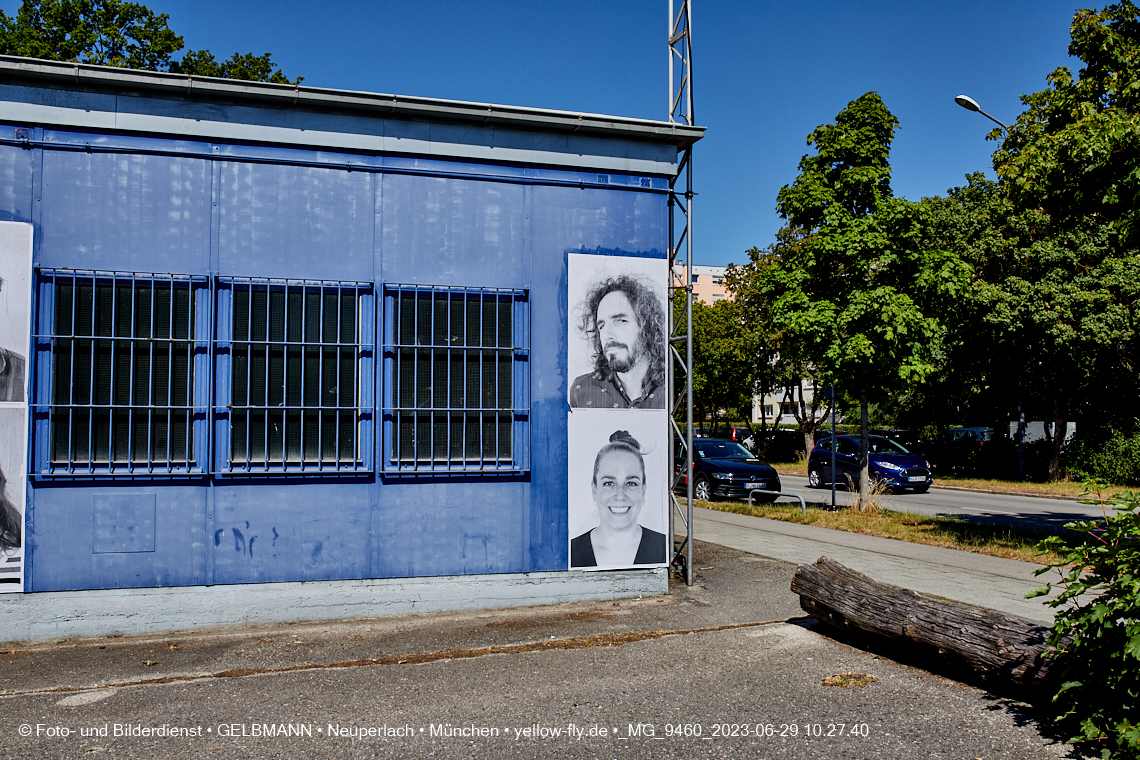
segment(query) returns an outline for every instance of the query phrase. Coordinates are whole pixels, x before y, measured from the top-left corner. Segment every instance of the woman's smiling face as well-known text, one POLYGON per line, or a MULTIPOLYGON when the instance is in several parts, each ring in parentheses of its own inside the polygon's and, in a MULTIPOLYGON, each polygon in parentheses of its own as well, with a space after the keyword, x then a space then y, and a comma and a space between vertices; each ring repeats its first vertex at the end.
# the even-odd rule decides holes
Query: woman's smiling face
POLYGON ((605 454, 599 463, 592 487, 593 497, 603 525, 614 531, 626 529, 637 523, 638 516, 644 503, 645 493, 644 470, 640 457, 628 451, 615 450, 605 454))

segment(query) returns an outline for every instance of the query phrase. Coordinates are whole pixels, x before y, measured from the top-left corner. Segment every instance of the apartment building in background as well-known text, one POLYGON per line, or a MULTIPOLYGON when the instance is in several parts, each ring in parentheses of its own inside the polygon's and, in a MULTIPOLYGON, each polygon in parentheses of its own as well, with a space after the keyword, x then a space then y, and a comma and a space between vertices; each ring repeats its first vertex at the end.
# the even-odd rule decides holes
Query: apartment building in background
POLYGON ((674 269, 674 278, 677 283, 686 283, 692 285, 694 296, 700 301, 710 305, 730 297, 724 284, 724 276, 728 267, 694 265, 690 274, 687 265, 676 265, 674 269))

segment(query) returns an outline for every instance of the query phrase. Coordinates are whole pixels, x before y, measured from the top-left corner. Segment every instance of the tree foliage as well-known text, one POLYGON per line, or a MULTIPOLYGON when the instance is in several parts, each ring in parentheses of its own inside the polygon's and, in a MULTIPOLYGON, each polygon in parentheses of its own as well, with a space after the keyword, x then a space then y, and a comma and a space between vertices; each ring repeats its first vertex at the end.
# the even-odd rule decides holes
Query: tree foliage
POLYGON ((924 198, 924 246, 929 249, 949 251, 971 266, 971 287, 963 289, 941 314, 944 331, 930 347, 936 369, 925 382, 910 388, 902 401, 911 407, 902 415, 910 427, 929 425, 943 430, 951 424, 962 424, 962 411, 985 422, 1007 419, 1010 408, 1016 408, 1020 367, 1027 364, 1026 345, 992 314, 985 282, 1000 282, 1005 275, 1004 262, 1018 257, 1018 236, 1011 234, 1014 208, 998 184, 977 173, 968 176, 966 185, 951 189, 946 197, 924 198))
POLYGON ((54 60, 160 71, 169 68, 172 55, 183 47, 183 40, 170 29, 167 14, 156 14, 140 4, 115 0, 24 0, 13 19, 0 11, 0 53, 54 60))
POLYGON ((1080 59, 1084 65, 1075 77, 1067 67, 1059 68, 1047 77, 1050 88, 1021 98, 1028 109, 1019 117, 994 157, 994 166, 1014 201, 1022 208, 1041 208, 1058 226, 1081 227, 1094 217, 1125 245, 1133 249, 1140 238, 1140 21, 1138 9, 1130 0, 1124 0, 1100 10, 1079 10, 1072 21, 1069 54, 1080 59))
POLYGON ((1120 432, 1132 433, 1138 416, 1136 306, 1140 299, 1140 229, 1136 227, 1140 188, 1140 11, 1129 1, 1097 11, 1078 11, 1073 22, 1070 52, 1084 63, 1076 76, 1062 67, 1048 76, 1049 89, 1022 97, 1026 107, 993 157, 1000 181, 994 183, 975 173, 945 198, 926 198, 925 246, 950 250, 973 267, 973 286, 945 312, 948 332, 942 345, 942 362, 927 384, 908 400, 927 414, 947 420, 946 405, 959 412, 954 424, 992 424, 1002 430, 1020 407, 1030 419, 1043 419, 1052 432, 1048 467, 1051 478, 1060 477, 1066 422, 1076 422, 1081 437, 1107 442, 1120 432))
POLYGON ((937 308, 964 288, 968 270, 954 254, 922 247, 923 208, 890 194, 889 148, 897 122, 876 93, 869 93, 850 103, 838 116, 835 124, 821 126, 807 138, 818 154, 801 159, 799 178, 778 193, 778 212, 789 222, 784 244, 775 251, 780 263, 766 270, 777 292, 772 313, 783 333, 813 353, 817 372, 845 388, 876 395, 908 383, 921 382, 934 368, 924 348, 938 331, 937 308))
MULTIPOLYGON (((738 303, 725 299, 710 305, 694 300, 693 307, 693 403, 699 419, 710 417, 715 420, 722 410, 731 417, 749 419, 751 415, 753 380, 752 353, 755 349, 755 336, 748 329, 743 311, 738 303)), ((683 315, 684 297, 679 295, 674 307, 683 315)), ((683 330, 684 320, 682 316, 681 325, 683 330)))
POLYGON ((877 93, 870 92, 850 103, 838 114, 835 124, 822 125, 808 135, 807 144, 817 147, 816 156, 805 155, 799 163, 800 174, 792 185, 783 187, 777 197, 777 212, 795 228, 811 231, 825 229, 847 220, 862 219, 874 214, 891 195, 890 183, 889 150, 898 121, 885 106, 877 93))
POLYGON ((280 68, 275 68, 269 52, 257 57, 251 53, 243 54, 235 53, 227 60, 218 62, 208 49, 187 52, 180 61, 173 62, 170 66, 170 71, 189 75, 284 84, 299 84, 303 77, 292 80, 285 76, 280 68))
POLYGON ((157 71, 168 71, 193 75, 282 83, 299 83, 302 79, 290 80, 273 64, 269 52, 261 55, 235 53, 227 60, 219 63, 208 50, 188 51, 179 61, 172 57, 183 48, 183 39, 170 28, 168 14, 156 14, 142 4, 117 0, 24 0, 13 18, 0 11, 0 54, 157 71))
MULTIPOLYGON (((1070 53, 1084 63, 1075 78, 1068 68, 1059 68, 1047 78, 1050 88, 1021 98, 1027 107, 993 158, 1003 188, 1031 230, 1004 284, 994 286, 1000 301, 1014 317, 1019 304, 1034 332, 1024 336, 1038 355, 1037 375, 1048 413, 1058 422, 1083 417, 1082 427, 1103 427, 1104 420, 1081 408, 1081 399, 1104 398, 1107 387, 1123 389, 1127 398, 1134 398, 1137 376, 1136 306, 1140 297, 1140 134, 1140 9, 1129 0, 1098 10, 1078 10, 1071 25, 1070 53)), ((1051 476, 1059 476, 1060 439, 1055 439, 1051 476)), ((1124 412, 1131 422, 1134 405, 1124 412)))
POLYGON ((778 193, 777 209, 788 224, 765 256, 754 256, 750 269, 755 302, 764 302, 777 342, 776 353, 793 358, 815 378, 831 383, 858 398, 864 418, 870 401, 889 392, 924 381, 935 369, 929 349, 941 331, 938 315, 948 300, 958 297, 968 284, 969 268, 952 252, 924 247, 925 208, 891 195, 889 150, 898 121, 873 91, 851 102, 837 116, 835 123, 818 127, 807 138, 817 152, 800 160, 798 178, 778 193))
POLYGON ((1110 386, 1120 390, 1136 382, 1132 358, 1135 353, 1134 305, 1140 295, 1140 262, 1132 251, 1112 245, 1109 227, 1089 218, 1082 225, 1057 226, 1045 211, 1020 207, 1002 185, 974 173, 963 187, 951 189, 947 197, 923 199, 927 214, 926 236, 929 246, 945 246, 973 267, 973 284, 945 316, 948 333, 944 344, 946 361, 939 369, 934 396, 972 410, 975 415, 1002 427, 1020 403, 1031 419, 1043 419, 1053 429, 1049 467, 1052 478, 1060 476, 1060 457, 1067 421, 1091 422, 1113 404, 1121 407, 1123 398, 1106 399, 1104 391, 1110 386))
MULTIPOLYGON (((785 246, 795 246, 800 239, 783 231, 777 234, 777 243, 764 250, 753 248, 748 251, 749 263, 740 267, 730 266, 724 277, 725 285, 741 311, 745 332, 751 341, 749 350, 753 376, 753 392, 760 395, 768 395, 779 389, 798 393, 798 399, 804 399, 803 388, 805 384, 818 391, 819 387, 812 348, 804 334, 793 330, 783 330, 773 317, 772 308, 779 291, 772 278, 778 275, 768 270, 792 255, 785 250, 785 246)), ((825 402, 821 392, 813 392, 811 404, 802 410, 797 402, 793 407, 798 427, 804 438, 805 451, 810 452, 814 442, 815 433, 830 412, 830 404, 825 402)))

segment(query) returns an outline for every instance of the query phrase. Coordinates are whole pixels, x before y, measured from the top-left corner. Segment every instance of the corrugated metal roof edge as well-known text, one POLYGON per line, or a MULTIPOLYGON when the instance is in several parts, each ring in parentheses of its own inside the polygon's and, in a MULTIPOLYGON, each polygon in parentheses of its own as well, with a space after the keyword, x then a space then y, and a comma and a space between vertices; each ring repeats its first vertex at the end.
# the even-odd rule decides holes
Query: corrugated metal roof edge
POLYGON ((619 138, 666 142, 685 147, 703 137, 704 127, 616 116, 364 92, 202 77, 0 55, 0 80, 42 80, 73 82, 82 86, 117 90, 130 89, 207 99, 211 97, 301 107, 316 110, 332 109, 373 112, 405 118, 436 119, 492 124, 514 128, 598 133, 619 138))

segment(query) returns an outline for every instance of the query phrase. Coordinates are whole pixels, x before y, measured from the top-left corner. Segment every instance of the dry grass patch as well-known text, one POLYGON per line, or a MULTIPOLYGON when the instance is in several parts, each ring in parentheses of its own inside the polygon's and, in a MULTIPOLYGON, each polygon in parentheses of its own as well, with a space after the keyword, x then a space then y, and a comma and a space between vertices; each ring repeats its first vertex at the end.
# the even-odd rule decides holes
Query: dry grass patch
POLYGON ((877 509, 861 512, 852 507, 834 511, 808 506, 806 517, 802 515, 798 504, 754 504, 751 508, 744 502, 698 502, 701 506, 724 511, 823 527, 857 533, 985 554, 993 556, 1045 564, 1052 561, 1052 555, 1037 556, 1036 544, 1048 534, 1043 532, 1021 530, 1010 527, 978 524, 949 517, 920 515, 877 509))
POLYGON ((802 456, 794 461, 774 462, 776 461, 765 461, 776 469, 779 474, 787 474, 807 477, 807 463, 808 461, 806 456, 802 456))
POLYGON ((827 686, 848 687, 866 687, 871 683, 879 680, 877 677, 863 673, 841 673, 836 675, 830 676, 822 680, 822 684, 827 686))

